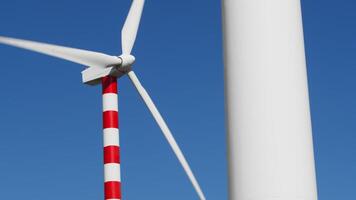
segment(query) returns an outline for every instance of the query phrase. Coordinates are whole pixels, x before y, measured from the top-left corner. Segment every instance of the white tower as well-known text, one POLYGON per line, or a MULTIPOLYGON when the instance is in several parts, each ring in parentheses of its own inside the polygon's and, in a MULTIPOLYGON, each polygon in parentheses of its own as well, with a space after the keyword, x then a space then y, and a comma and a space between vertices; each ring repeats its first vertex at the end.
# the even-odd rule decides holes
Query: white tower
POLYGON ((309 103, 301 11, 300 0, 223 0, 224 47, 225 55, 225 80, 228 138, 229 182, 229 200, 317 200, 317 194, 309 103))

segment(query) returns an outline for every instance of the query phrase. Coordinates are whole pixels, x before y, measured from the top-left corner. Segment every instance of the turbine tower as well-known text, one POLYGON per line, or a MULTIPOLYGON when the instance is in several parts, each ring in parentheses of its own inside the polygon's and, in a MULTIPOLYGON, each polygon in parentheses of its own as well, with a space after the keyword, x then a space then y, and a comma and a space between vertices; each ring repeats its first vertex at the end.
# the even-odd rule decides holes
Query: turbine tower
POLYGON ((225 87, 227 119, 227 130, 229 170, 229 200, 317 200, 317 194, 313 148, 306 69, 300 0, 223 0, 223 17, 225 76, 225 87))
POLYGON ((0 43, 29 50, 63 59, 87 66, 87 68, 82 73, 82 79, 84 84, 95 85, 102 84, 103 112, 104 163, 104 178, 105 182, 104 187, 106 200, 118 200, 122 199, 121 190, 120 155, 119 138, 118 107, 117 78, 127 74, 137 90, 160 128, 190 180, 200 199, 205 200, 205 197, 190 167, 167 125, 162 117, 145 89, 144 89, 136 75, 132 70, 132 66, 136 58, 130 54, 134 45, 144 5, 145 0, 133 0, 129 13, 121 32, 122 48, 122 54, 119 56, 112 56, 101 53, 90 51, 54 45, 5 37, 0 37, 0 43))

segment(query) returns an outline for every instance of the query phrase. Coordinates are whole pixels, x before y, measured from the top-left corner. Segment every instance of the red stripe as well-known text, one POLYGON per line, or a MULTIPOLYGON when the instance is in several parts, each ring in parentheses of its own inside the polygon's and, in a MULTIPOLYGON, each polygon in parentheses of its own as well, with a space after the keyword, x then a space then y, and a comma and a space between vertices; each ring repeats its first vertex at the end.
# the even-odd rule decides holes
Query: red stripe
POLYGON ((104 164, 113 163, 118 163, 119 165, 120 161, 120 147, 116 146, 106 146, 108 147, 104 147, 104 164))
POLYGON ((116 111, 107 111, 103 112, 103 126, 104 130, 106 128, 118 128, 119 124, 118 123, 118 112, 116 111))
POLYGON ((121 199, 121 183, 119 182, 113 181, 109 181, 111 182, 105 182, 105 199, 121 199))
POLYGON ((109 76, 107 76, 102 78, 102 88, 103 94, 110 93, 117 93, 117 78, 115 77, 109 76))

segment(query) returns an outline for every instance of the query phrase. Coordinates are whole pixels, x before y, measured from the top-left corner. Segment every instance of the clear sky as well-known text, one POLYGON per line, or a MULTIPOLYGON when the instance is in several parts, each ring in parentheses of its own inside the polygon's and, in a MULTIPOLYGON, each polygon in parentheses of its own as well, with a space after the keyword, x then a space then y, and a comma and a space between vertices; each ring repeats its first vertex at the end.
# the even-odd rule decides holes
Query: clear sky
MULTIPOLYGON (((81 83, 81 72, 83 66, 11 47, 0 46, 0 92, 0 199, 96 199, 103 199, 103 185, 101 99, 100 87, 89 87, 81 83)), ((222 42, 220 0, 181 0, 177 1, 147 0, 139 33, 133 53, 136 57, 135 70, 166 120, 187 158, 208 199, 227 199, 227 185, 224 114, 222 42)), ((355 88, 356 82, 356 2, 352 0, 337 1, 327 0, 302 1, 306 44, 319 195, 321 200, 353 199, 356 176, 356 102, 355 88)), ((99 51, 114 55, 121 54, 120 31, 132 1, 126 0, 88 1, 68 0, 54 1, 32 0, 0 0, 0 35, 16 37, 99 51)), ((119 82, 120 138, 122 157, 123 198, 131 200, 148 199, 166 200, 197 199, 194 190, 160 131, 128 79, 124 76, 119 82)))

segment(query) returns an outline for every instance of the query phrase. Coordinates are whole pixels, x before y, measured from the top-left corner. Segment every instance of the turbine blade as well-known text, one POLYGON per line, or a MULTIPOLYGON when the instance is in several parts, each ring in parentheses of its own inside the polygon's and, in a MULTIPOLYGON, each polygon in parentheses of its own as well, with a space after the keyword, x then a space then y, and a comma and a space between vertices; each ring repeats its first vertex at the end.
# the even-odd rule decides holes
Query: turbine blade
POLYGON ((94 67, 99 67, 104 68, 108 66, 118 65, 121 64, 121 60, 117 57, 95 52, 84 50, 54 45, 49 44, 30 41, 6 37, 0 37, 0 43, 8 45, 33 51, 55 57, 59 58, 73 62, 87 66, 94 67))
POLYGON ((185 171, 191 182, 201 200, 205 200, 205 197, 192 171, 182 152, 179 147, 174 138, 172 134, 164 120, 147 92, 143 87, 138 79, 136 75, 133 71, 129 71, 128 75, 131 80, 147 106, 163 133, 174 152, 185 171))
POLYGON ((134 44, 139 26, 145 0, 133 0, 132 4, 121 33, 122 47, 122 53, 125 54, 129 55, 130 54, 134 44))

